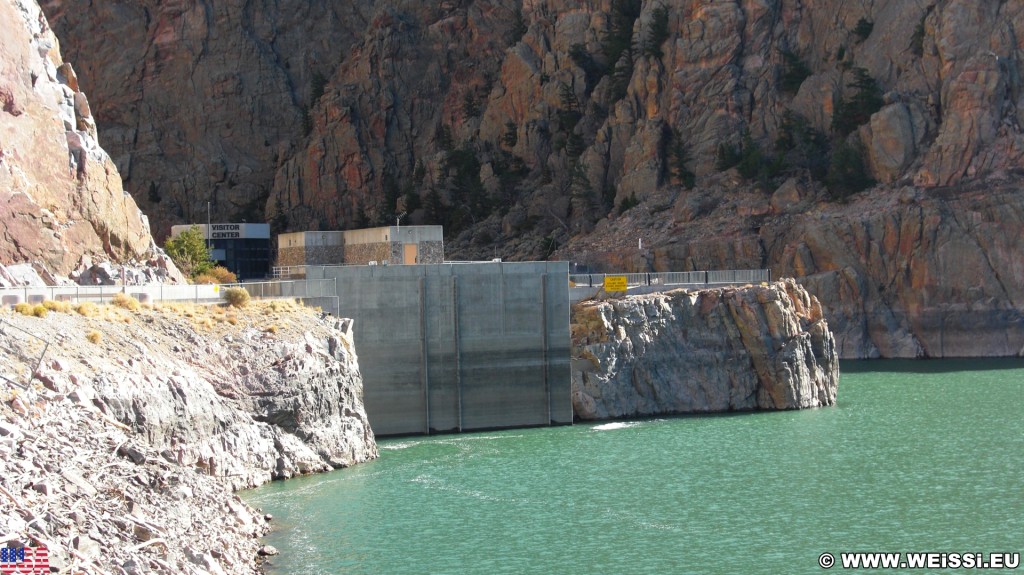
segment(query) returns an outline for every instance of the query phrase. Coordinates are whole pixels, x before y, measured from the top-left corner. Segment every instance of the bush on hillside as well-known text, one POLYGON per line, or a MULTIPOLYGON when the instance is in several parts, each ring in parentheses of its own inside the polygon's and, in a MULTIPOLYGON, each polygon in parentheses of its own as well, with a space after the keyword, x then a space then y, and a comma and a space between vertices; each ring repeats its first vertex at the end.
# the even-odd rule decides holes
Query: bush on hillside
POLYGON ((245 289, 238 287, 225 289, 223 292, 223 296, 229 305, 233 307, 240 308, 245 307, 251 299, 249 293, 245 289))
POLYGON ((63 313, 67 313, 71 311, 71 306, 69 303, 62 301, 49 300, 45 300, 41 303, 47 310, 57 312, 63 313))
POLYGON ((228 284, 237 283, 237 276, 233 272, 222 266, 217 266, 210 269, 208 272, 198 275, 193 278, 193 283, 198 284, 228 284))
POLYGON ((140 302, 135 298, 124 293, 118 293, 113 296, 111 301, 113 305, 135 312, 139 310, 141 306, 140 302))

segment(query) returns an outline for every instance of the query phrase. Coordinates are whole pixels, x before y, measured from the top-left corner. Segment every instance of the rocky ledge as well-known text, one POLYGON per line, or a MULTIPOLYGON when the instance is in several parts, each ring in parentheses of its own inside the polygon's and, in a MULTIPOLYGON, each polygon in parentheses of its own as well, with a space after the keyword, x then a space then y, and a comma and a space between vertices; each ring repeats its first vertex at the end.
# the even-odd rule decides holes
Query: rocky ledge
POLYGON ((0 311, 0 430, 0 545, 48 546, 52 565, 82 573, 246 573, 257 571, 258 536, 267 530, 265 519, 230 492, 270 480, 350 465, 376 457, 378 451, 362 405, 362 384, 352 343, 351 321, 328 318, 289 302, 255 302, 245 311, 180 304, 131 310, 113 306, 50 312, 41 318, 0 311), (48 342, 43 360, 31 382, 28 377, 48 342))
POLYGON ((836 346, 818 301, 791 279, 760 286, 732 287, 694 291, 679 290, 599 302, 580 302, 572 310, 572 400, 576 416, 585 420, 665 414, 808 408, 835 405, 839 372, 836 346))

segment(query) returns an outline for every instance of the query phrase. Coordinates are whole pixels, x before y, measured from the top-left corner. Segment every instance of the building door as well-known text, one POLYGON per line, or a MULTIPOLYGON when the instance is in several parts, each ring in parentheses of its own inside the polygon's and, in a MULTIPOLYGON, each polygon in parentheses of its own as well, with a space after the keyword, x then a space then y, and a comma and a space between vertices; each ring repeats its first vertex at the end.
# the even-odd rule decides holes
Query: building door
POLYGON ((417 244, 403 244, 403 264, 416 264, 418 257, 418 248, 417 244))

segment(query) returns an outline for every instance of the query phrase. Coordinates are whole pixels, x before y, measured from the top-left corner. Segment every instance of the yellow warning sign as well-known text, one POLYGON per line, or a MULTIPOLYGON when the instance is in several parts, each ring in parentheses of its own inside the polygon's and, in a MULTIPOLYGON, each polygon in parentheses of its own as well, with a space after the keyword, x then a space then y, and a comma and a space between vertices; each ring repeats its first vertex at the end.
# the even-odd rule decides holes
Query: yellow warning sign
POLYGON ((607 292, 623 292, 627 291, 627 276, 606 276, 604 279, 604 290, 607 292))

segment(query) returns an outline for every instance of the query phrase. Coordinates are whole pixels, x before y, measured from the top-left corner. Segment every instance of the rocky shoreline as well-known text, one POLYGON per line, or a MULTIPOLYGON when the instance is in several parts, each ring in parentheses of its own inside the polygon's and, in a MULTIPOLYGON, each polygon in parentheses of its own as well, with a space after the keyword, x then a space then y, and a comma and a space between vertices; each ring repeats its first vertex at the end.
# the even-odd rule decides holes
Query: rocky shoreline
POLYGON ((573 363, 572 374, 572 400, 576 416, 585 420, 669 414, 806 408, 835 405, 840 370, 835 340, 822 313, 820 302, 794 281, 789 279, 765 285, 688 291, 683 289, 598 302, 582 302, 572 308, 573 363))
POLYGON ((0 370, 13 381, 0 382, 0 449, 0 533, 6 546, 47 546, 52 566, 80 573, 259 573, 259 537, 269 529, 264 517, 231 492, 275 479, 343 467, 377 457, 376 444, 362 405, 362 385, 351 337, 351 322, 321 317, 316 311, 286 302, 256 302, 246 311, 175 304, 134 310, 104 305, 83 313, 50 311, 41 319, 3 310, 0 338, 0 370), (32 382, 27 378, 47 342, 49 346, 32 382))

